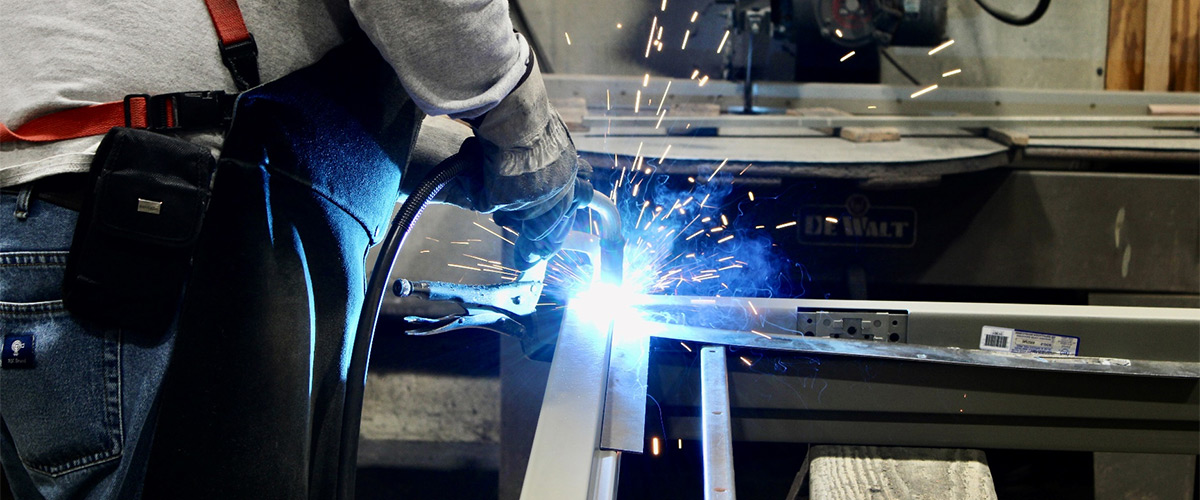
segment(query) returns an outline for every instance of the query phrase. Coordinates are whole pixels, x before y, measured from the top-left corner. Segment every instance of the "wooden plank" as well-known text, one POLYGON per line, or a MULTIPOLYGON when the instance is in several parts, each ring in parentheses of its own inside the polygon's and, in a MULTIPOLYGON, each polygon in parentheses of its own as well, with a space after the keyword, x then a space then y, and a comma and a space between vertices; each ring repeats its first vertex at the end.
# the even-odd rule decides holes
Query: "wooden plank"
MULTIPOLYGON (((710 103, 679 103, 670 105, 667 112, 672 117, 688 116, 713 117, 720 116, 721 112, 721 105, 710 103)), ((675 124, 667 127, 667 135, 689 135, 714 136, 718 134, 718 130, 714 127, 702 128, 694 128, 686 124, 682 126, 675 124)))
POLYGON ((1167 91, 1169 86, 1171 65, 1170 56, 1171 34, 1171 0, 1147 0, 1145 27, 1144 82, 1143 89, 1147 91, 1167 91))
POLYGON ((1200 0, 1174 0, 1172 11, 1171 46, 1170 54, 1171 66, 1169 89, 1173 91, 1186 91, 1195 92, 1200 91, 1200 0))
POLYGON ((856 446, 834 446, 822 445, 811 448, 810 495, 811 500, 851 500, 885 498, 920 498, 924 499, 993 500, 997 498, 990 470, 983 452, 979 450, 856 446))
POLYGON ((901 136, 900 131, 894 127, 843 127, 839 134, 841 138, 857 143, 876 142, 895 142, 900 140, 901 136))
MULTIPOLYGON (((1151 104, 1148 106, 1151 116, 1200 116, 1200 104, 1195 105, 1169 104, 1151 104)), ((1173 88, 1171 90, 1182 90, 1173 88)))
POLYGON ((1110 10, 1108 48, 1107 54, 1105 88, 1111 90, 1141 90, 1143 86, 1143 63, 1146 21, 1146 0, 1110 0, 1110 10))
POLYGON ((1023 147, 1029 144, 1030 137, 1028 133, 1020 132, 1006 129, 992 128, 987 130, 987 137, 1006 146, 1016 146, 1023 147))

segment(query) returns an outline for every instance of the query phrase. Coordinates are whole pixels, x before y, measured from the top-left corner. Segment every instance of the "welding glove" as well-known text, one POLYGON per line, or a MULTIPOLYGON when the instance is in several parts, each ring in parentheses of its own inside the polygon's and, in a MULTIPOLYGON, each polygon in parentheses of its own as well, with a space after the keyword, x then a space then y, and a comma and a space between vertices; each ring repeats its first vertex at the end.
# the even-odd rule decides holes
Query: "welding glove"
POLYGON ((482 169, 467 172, 454 180, 456 185, 448 186, 447 201, 485 213, 492 213, 495 221, 518 232, 515 263, 518 268, 525 269, 557 252, 570 230, 576 210, 590 202, 593 189, 590 182, 592 167, 579 157, 563 122, 551 105, 535 60, 530 59, 528 76, 494 108, 479 118, 470 121, 475 128, 475 137, 464 141, 458 153, 482 159, 482 169))

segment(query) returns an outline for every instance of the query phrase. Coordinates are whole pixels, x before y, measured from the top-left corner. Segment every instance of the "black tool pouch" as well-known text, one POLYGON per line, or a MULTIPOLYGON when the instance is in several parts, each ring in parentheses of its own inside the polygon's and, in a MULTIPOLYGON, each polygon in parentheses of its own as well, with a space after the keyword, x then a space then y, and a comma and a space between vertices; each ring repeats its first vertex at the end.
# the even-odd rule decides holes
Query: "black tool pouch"
POLYGON ((105 137, 98 149, 90 170, 93 188, 86 198, 73 238, 64 281, 64 301, 68 310, 82 317, 151 334, 163 332, 172 322, 191 266, 193 252, 210 197, 216 162, 208 148, 146 130, 114 127, 105 137))

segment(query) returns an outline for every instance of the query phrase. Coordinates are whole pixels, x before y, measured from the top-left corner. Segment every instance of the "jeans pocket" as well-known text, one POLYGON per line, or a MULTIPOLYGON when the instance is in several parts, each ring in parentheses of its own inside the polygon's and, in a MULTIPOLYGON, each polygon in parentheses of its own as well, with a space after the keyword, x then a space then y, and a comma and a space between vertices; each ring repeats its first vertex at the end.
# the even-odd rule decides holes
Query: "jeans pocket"
POLYGON ((65 263, 65 252, 0 252, 0 280, 8 285, 0 296, 0 336, 6 343, 19 341, 33 360, 32 367, 0 367, 0 416, 9 430, 14 446, 27 469, 51 476, 58 476, 121 457, 123 439, 121 415, 120 354, 119 331, 79 323, 65 310, 59 298, 65 263))

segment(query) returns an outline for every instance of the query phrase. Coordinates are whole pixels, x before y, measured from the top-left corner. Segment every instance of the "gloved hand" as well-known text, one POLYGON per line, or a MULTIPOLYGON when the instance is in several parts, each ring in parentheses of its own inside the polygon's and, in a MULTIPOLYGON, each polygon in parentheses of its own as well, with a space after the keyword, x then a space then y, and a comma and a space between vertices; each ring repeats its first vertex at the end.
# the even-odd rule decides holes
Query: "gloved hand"
POLYGON ((514 248, 515 266, 520 270, 525 270, 542 260, 551 258, 562 246, 573 225, 578 209, 587 206, 591 201, 594 191, 589 179, 592 173, 592 168, 583 158, 577 158, 577 171, 575 179, 565 187, 555 200, 550 200, 542 205, 546 210, 539 215, 527 218, 521 218, 528 215, 528 211, 498 211, 492 217, 496 223, 510 228, 518 233, 514 248))
POLYGON ((519 232, 516 244, 516 266, 525 269, 557 252, 570 229, 576 209, 589 203, 593 191, 590 181, 592 168, 578 156, 564 124, 550 103, 536 62, 531 59, 528 76, 493 109, 473 121, 476 136, 464 141, 458 154, 481 160, 482 169, 467 171, 447 187, 446 201, 484 213, 495 212, 494 221, 519 232))

